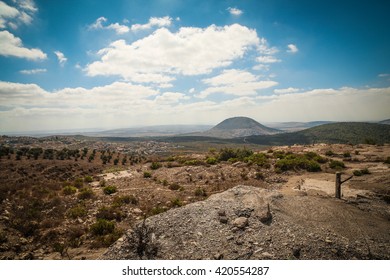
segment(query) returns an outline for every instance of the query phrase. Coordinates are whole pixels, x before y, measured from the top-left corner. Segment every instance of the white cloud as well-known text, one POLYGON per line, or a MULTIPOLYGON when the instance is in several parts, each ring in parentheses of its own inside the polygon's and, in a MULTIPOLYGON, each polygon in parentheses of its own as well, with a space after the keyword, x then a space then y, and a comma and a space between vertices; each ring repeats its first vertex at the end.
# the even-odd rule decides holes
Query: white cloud
POLYGON ((187 91, 191 94, 195 92, 195 88, 192 88, 187 91))
POLYGON ((172 104, 180 102, 182 100, 187 100, 190 98, 185 95, 185 94, 177 92, 166 92, 161 95, 157 96, 155 99, 156 102, 162 104, 172 104))
POLYGON ((35 5, 34 1, 30 0, 13 0, 15 6, 11 6, 7 4, 3 1, 0 1, 0 28, 6 28, 7 26, 13 29, 17 29, 20 24, 24 24, 28 25, 31 24, 34 15, 38 10, 35 5))
POLYGON ((129 32, 130 30, 130 28, 128 26, 117 23, 110 24, 106 26, 103 25, 103 23, 107 22, 107 18, 103 17, 99 17, 93 24, 89 25, 88 29, 104 29, 113 30, 118 34, 124 34, 129 32))
POLYGON ((203 82, 211 86, 200 93, 197 97, 205 98, 211 94, 216 93, 220 93, 233 95, 240 96, 245 96, 256 95, 260 90, 268 88, 277 85, 277 82, 268 80, 260 81, 261 76, 256 76, 249 72, 241 70, 233 69, 228 70, 224 70, 220 75, 208 79, 204 79, 203 82))
POLYGON ((385 77, 389 77, 390 75, 390 74, 386 73, 382 73, 378 75, 378 77, 383 78, 385 77))
POLYGON ((214 69, 228 66, 235 60, 243 57, 246 52, 252 47, 257 47, 259 43, 259 39, 255 30, 250 29, 244 26, 237 24, 221 27, 213 25, 206 28, 183 27, 174 33, 165 28, 158 29, 152 34, 131 44, 127 44, 124 40, 119 40, 112 43, 106 48, 100 50, 97 54, 101 56, 101 61, 96 61, 88 65, 85 70, 89 76, 95 76, 100 75, 107 76, 118 75, 129 81, 140 82, 165 83, 174 80, 171 76, 176 74, 189 75, 196 75, 209 73, 214 69))
POLYGON ((256 58, 256 61, 262 64, 270 64, 274 63, 281 62, 281 60, 276 58, 273 56, 261 56, 256 58))
POLYGON ((20 38, 16 37, 8 31, 0 31, 0 55, 7 56, 13 56, 21 58, 25 58, 31 60, 47 59, 47 55, 40 50, 35 48, 29 49, 24 47, 20 38))
POLYGON ((290 44, 286 47, 288 48, 287 52, 292 53, 297 53, 299 51, 296 45, 292 44, 290 44))
MULTIPOLYGON (((390 88, 362 88, 316 89, 311 91, 288 93, 268 96, 264 95, 234 96, 230 99, 218 103, 210 100, 203 100, 192 102, 185 93, 177 92, 160 92, 149 87, 120 82, 100 87, 88 88, 68 88, 49 92, 34 84, 22 84, 6 82, 0 82, 0 103, 3 107, 0 111, 0 131, 30 130, 37 129, 61 129, 93 127, 128 127, 143 124, 194 124, 192 123, 214 124, 228 117, 242 115, 251 117, 261 122, 284 121, 304 121, 323 120, 346 121, 362 121, 379 120, 388 118, 388 104, 390 104, 390 88)), ((208 82, 216 85, 229 86, 227 81, 215 79, 208 82)), ((244 74, 242 82, 254 83, 250 77, 244 74)), ((230 73, 225 73, 227 78, 230 73)))
POLYGON ((36 74, 43 73, 47 72, 47 69, 31 69, 29 70, 24 70, 18 71, 22 74, 31 75, 36 74))
POLYGON ((65 62, 66 64, 67 59, 63 53, 59 51, 54 51, 54 52, 57 57, 58 61, 61 66, 64 66, 65 62))
POLYGON ((243 11, 237 8, 234 8, 230 7, 226 10, 228 10, 230 14, 236 16, 240 16, 242 13, 243 15, 243 11))
POLYGON ((131 30, 134 31, 145 30, 150 29, 154 27, 167 27, 171 25, 172 23, 172 18, 168 16, 164 16, 166 17, 161 17, 159 18, 155 17, 151 17, 148 22, 149 23, 143 24, 135 24, 131 26, 131 30))
POLYGON ((290 87, 288 88, 280 89, 276 89, 275 88, 274 93, 278 94, 282 94, 291 93, 297 92, 301 89, 295 88, 290 87))

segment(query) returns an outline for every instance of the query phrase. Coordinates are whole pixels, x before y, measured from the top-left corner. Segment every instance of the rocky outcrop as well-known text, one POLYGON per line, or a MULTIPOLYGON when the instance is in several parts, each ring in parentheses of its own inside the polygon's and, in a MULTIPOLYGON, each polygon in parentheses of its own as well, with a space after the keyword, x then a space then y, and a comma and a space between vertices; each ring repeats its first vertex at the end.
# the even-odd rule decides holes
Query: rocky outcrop
MULTIPOLYGON (((137 259, 144 258, 167 259, 345 259, 389 258, 389 235, 375 235, 375 229, 371 232, 366 231, 364 236, 352 232, 358 225, 359 221, 353 217, 356 212, 352 209, 343 211, 349 211, 352 221, 347 221, 344 216, 334 225, 321 222, 335 217, 340 211, 340 207, 352 207, 331 199, 327 199, 305 196, 285 197, 277 191, 269 190, 248 186, 240 185, 221 193, 210 196, 207 200, 172 209, 162 214, 150 217, 128 232, 108 249, 101 258, 106 259, 137 259), (371 237, 376 239, 375 248, 368 241, 371 237), (339 222, 343 223, 343 227, 339 229, 339 222), (350 231, 344 233, 345 228, 350 231)), ((370 217, 374 223, 383 226, 383 221, 370 217)), ((380 232, 386 232, 385 228, 380 232)))

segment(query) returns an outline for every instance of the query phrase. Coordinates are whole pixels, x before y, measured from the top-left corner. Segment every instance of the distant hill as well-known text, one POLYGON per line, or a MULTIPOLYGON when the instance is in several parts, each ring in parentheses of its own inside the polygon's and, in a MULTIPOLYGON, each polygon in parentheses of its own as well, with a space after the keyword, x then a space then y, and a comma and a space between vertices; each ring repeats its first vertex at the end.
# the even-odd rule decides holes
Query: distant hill
POLYGON ((226 139, 244 137, 254 135, 270 135, 280 133, 279 130, 267 127, 252 119, 247 117, 235 117, 226 119, 218 124, 212 128, 204 132, 196 135, 201 136, 220 138, 226 139))
POLYGON ((387 120, 380 121, 379 124, 383 124, 390 125, 390 119, 385 119, 387 120))
POLYGON ((244 141, 249 143, 265 145, 286 145, 301 144, 324 143, 350 143, 352 144, 367 143, 377 144, 390 143, 390 125, 370 123, 346 122, 342 122, 340 123, 331 123, 322 125, 296 132, 273 135, 257 136, 252 136, 236 141, 244 141))
POLYGON ((302 130, 321 125, 325 124, 332 123, 331 121, 314 121, 310 122, 282 122, 266 123, 266 125, 272 128, 273 128, 284 131, 289 132, 299 131, 302 130))

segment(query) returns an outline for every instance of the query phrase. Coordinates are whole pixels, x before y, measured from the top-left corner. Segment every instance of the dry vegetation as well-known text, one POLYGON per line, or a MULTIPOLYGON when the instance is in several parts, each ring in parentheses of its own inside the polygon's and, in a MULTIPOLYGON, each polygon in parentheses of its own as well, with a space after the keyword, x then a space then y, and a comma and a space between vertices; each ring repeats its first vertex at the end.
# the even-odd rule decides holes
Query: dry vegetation
POLYGON ((124 153, 113 150, 99 150, 88 147, 73 149, 47 149, 29 146, 17 147, 2 145, 0 163, 0 259, 96 259, 128 229, 145 217, 162 213, 171 208, 178 207, 207 198, 211 194, 218 193, 240 184, 250 185, 255 187, 279 189, 287 186, 298 177, 328 176, 340 171, 355 175, 354 180, 349 183, 351 188, 368 190, 376 199, 389 203, 389 187, 390 179, 388 175, 390 146, 364 145, 360 146, 340 145, 328 145, 277 147, 255 152, 247 149, 210 149, 207 153, 164 156, 124 153))

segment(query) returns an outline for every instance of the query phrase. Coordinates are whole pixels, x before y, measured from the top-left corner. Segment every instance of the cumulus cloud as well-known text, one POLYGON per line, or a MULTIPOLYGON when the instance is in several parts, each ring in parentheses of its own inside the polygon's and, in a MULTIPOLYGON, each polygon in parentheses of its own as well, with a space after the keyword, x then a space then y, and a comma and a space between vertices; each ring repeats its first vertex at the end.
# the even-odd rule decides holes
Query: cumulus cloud
POLYGON ((286 47, 288 48, 287 52, 292 53, 297 53, 299 51, 296 45, 292 44, 290 44, 286 47))
POLYGON ((107 18, 103 17, 99 17, 93 24, 89 25, 88 29, 102 29, 113 30, 118 34, 124 34, 129 32, 130 30, 130 28, 128 26, 119 24, 120 23, 115 23, 107 25, 108 26, 103 25, 106 21, 107 23, 107 18))
POLYGON ((135 24, 131 26, 131 30, 134 31, 146 30, 150 29, 154 27, 167 27, 171 25, 172 23, 172 18, 168 16, 164 16, 166 17, 159 17, 161 18, 155 17, 151 17, 148 22, 149 23, 143 24, 135 24))
POLYGON ((240 16, 242 13, 243 15, 243 11, 237 8, 234 8, 230 7, 226 10, 228 10, 230 14, 236 16, 240 16))
POLYGON ((256 95, 260 90, 268 88, 277 85, 277 82, 273 81, 265 80, 260 80, 261 76, 256 76, 249 72, 241 70, 233 69, 228 70, 224 70, 220 75, 207 79, 201 80, 206 84, 211 86, 203 91, 197 96, 201 98, 205 98, 209 95, 215 93, 220 93, 233 95, 240 96, 256 95))
POLYGON ((276 58, 273 56, 261 56, 256 58, 256 61, 262 64, 269 64, 274 63, 281 62, 281 60, 276 58))
POLYGON ((278 94, 282 94, 291 93, 297 92, 301 89, 290 87, 288 88, 280 89, 276 89, 275 88, 274 93, 278 94))
POLYGON ((18 28, 20 24, 24 24, 28 25, 31 24, 34 15, 38 10, 35 5, 34 1, 30 0, 13 0, 14 6, 9 5, 3 1, 0 1, 0 28, 5 28, 10 27, 14 29, 18 28))
POLYGON ((101 61, 96 61, 88 65, 85 70, 89 76, 111 76, 115 75, 120 76, 127 80, 137 82, 167 83, 174 80, 173 75, 193 75, 208 74, 214 69, 228 66, 235 60, 243 57, 250 48, 256 48, 260 42, 256 31, 237 24, 221 27, 213 25, 206 28, 183 27, 174 33, 165 28, 160 28, 151 35, 127 45, 126 40, 118 40, 96 53, 101 56, 101 61))
POLYGON ((12 56, 20 58, 25 58, 31 60, 35 60, 46 59, 48 56, 39 49, 35 48, 30 49, 23 46, 21 38, 16 37, 11 33, 7 31, 0 31, 0 55, 7 56, 12 56))
POLYGON ((57 58, 60 65, 63 66, 64 66, 65 62, 66 64, 67 59, 63 53, 59 51, 54 51, 55 54, 57 58))
MULTIPOLYGON (((318 89, 312 90, 270 95, 252 95, 244 96, 234 95, 229 99, 219 102, 204 99, 192 101, 185 93, 177 92, 161 92, 149 87, 122 82, 117 82, 105 86, 89 88, 68 88, 49 92, 34 84, 24 84, 5 82, 0 82, 0 103, 2 107, 0 114, 0 131, 30 130, 39 124, 40 129, 62 129, 92 127, 126 127, 144 124, 163 124, 182 123, 193 124, 195 119, 197 123, 214 124, 225 118, 237 115, 243 115, 252 117, 261 122, 270 121, 301 121, 324 120, 346 121, 379 120, 388 118, 388 105, 390 101, 390 87, 384 88, 361 88, 318 89)), ((238 78, 233 82, 254 83, 259 80, 241 70, 234 70, 242 78, 238 78)), ((227 87, 232 84, 220 77, 206 81, 206 84, 227 87)), ((221 73, 227 78, 235 72, 221 73)))
POLYGON ((22 74, 31 75, 36 74, 43 73, 47 72, 47 69, 38 69, 40 68, 36 69, 24 70, 18 71, 22 74))

